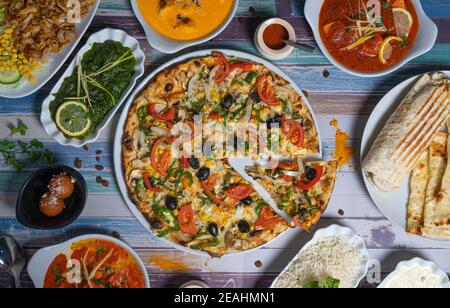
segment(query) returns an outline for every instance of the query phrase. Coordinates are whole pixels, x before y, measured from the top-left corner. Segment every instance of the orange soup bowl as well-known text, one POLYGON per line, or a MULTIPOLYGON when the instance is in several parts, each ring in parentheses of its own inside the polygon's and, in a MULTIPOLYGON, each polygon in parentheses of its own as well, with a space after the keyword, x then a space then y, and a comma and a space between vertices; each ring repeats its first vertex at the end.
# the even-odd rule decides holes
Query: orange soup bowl
POLYGON ((143 262, 135 251, 121 240, 109 236, 97 234, 89 234, 74 238, 60 244, 38 250, 28 263, 27 271, 36 288, 150 288, 150 284, 147 271, 143 262))
POLYGON ((352 75, 363 77, 376 77, 386 75, 397 70, 410 61, 424 54, 433 48, 438 34, 438 29, 435 23, 426 15, 419 0, 355 0, 344 1, 340 0, 306 0, 305 7, 305 16, 312 29, 316 41, 322 52, 329 61, 342 70, 352 75))
POLYGON ((183 8, 179 7, 164 0, 131 0, 131 5, 136 16, 145 31, 146 37, 151 47, 163 53, 172 54, 188 47, 200 44, 208 41, 214 38, 224 31, 230 23, 238 10, 239 0, 217 0, 205 2, 202 7, 195 7, 195 3, 191 1, 193 7, 183 8), (172 31, 167 27, 172 27, 172 31))

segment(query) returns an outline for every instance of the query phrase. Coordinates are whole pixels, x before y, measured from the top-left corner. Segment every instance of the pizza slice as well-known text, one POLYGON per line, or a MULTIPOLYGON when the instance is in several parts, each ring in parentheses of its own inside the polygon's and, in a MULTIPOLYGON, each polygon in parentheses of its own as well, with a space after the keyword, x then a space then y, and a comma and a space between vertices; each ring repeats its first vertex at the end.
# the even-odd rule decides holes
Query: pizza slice
POLYGON ((304 172, 299 172, 300 169, 298 163, 280 163, 276 169, 252 168, 247 169, 248 174, 260 183, 271 195, 277 203, 280 208, 294 218, 297 226, 309 232, 316 225, 328 206, 335 184, 337 165, 335 160, 330 162, 309 162, 304 164, 304 172))

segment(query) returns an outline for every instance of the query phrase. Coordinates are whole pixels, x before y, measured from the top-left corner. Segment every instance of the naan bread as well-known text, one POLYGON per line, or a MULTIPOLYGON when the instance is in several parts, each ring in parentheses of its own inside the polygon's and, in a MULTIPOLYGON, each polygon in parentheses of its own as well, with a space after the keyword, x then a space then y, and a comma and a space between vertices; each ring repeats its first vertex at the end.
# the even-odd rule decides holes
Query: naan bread
POLYGON ((425 206, 424 219, 424 227, 421 234, 426 237, 441 239, 449 239, 450 237, 450 167, 448 163, 448 158, 450 154, 450 138, 448 138, 447 134, 440 134, 435 142, 432 144, 430 158, 430 168, 431 166, 430 181, 427 190, 427 201, 425 206))
POLYGON ((424 152, 413 170, 410 182, 410 194, 408 206, 408 221, 407 232, 413 234, 420 234, 423 223, 423 218, 426 199, 427 186, 429 179, 429 151, 424 152))
POLYGON ((442 73, 433 73, 422 76, 409 92, 392 115, 374 143, 363 163, 363 170, 374 186, 379 190, 389 192, 394 191, 400 188, 404 180, 444 125, 450 114, 450 80, 442 73))

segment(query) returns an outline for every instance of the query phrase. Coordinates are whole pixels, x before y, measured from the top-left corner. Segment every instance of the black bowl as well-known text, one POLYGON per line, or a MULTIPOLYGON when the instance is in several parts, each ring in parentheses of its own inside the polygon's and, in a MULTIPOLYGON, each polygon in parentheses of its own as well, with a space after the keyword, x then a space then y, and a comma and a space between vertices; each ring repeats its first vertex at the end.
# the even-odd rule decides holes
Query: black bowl
POLYGON ((80 173, 69 167, 63 166, 54 166, 41 169, 31 175, 24 184, 18 196, 16 207, 16 216, 19 222, 25 226, 36 229, 55 229, 64 227, 72 223, 81 215, 86 203, 88 191, 86 183, 84 179, 80 173), (65 200, 65 207, 62 213, 55 217, 49 217, 42 214, 39 208, 39 202, 42 196, 48 192, 48 185, 52 177, 63 172, 73 177, 76 180, 74 193, 69 198, 65 200))

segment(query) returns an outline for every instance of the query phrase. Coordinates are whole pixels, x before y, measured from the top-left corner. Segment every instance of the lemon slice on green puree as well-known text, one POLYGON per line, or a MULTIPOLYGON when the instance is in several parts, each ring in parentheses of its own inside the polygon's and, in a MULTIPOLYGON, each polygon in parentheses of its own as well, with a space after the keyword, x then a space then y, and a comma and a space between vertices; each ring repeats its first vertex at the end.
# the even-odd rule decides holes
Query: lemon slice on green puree
POLYGON ((57 127, 61 131, 66 135, 70 137, 81 137, 85 135, 89 130, 91 128, 92 122, 89 117, 88 110, 87 106, 79 102, 70 101, 63 104, 57 110, 55 118, 57 127))

